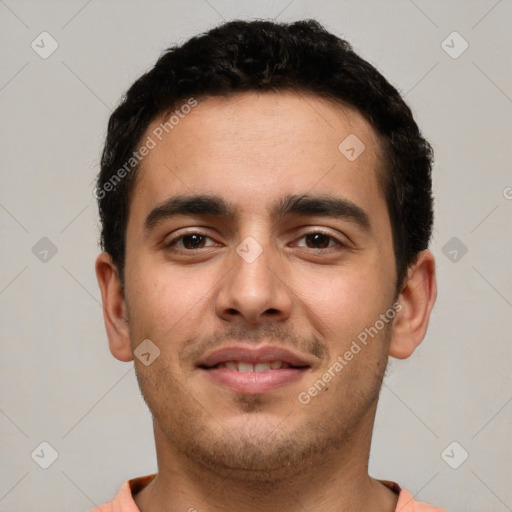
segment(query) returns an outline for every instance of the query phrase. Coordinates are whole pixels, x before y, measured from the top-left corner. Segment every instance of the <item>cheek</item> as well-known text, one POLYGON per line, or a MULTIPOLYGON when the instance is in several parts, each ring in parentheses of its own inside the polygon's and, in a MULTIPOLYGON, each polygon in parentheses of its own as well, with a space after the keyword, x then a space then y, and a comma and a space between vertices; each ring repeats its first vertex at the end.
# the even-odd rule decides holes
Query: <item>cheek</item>
POLYGON ((384 312, 387 306, 388 284, 383 281, 382 270, 376 262, 366 264, 341 266, 334 269, 325 267, 303 268, 295 272, 294 287, 297 296, 305 310, 310 312, 312 317, 317 319, 316 326, 327 339, 334 338, 344 340, 356 335, 369 324, 373 324, 380 314, 384 312))
POLYGON ((177 270, 166 264, 158 265, 154 261, 149 265, 139 264, 136 276, 132 276, 130 295, 131 332, 134 338, 146 337, 161 341, 162 346, 168 345, 167 340, 182 338, 187 328, 191 323, 197 327, 197 318, 203 312, 209 296, 208 291, 211 287, 206 271, 204 277, 199 278, 191 276, 186 269, 177 270))

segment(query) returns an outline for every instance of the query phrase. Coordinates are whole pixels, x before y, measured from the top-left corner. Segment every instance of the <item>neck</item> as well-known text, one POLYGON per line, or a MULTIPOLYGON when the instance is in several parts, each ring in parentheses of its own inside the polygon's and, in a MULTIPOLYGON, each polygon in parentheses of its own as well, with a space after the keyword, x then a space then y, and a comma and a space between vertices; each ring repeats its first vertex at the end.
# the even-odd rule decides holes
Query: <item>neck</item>
POLYGON ((309 459, 298 467, 286 468, 262 474, 242 472, 232 468, 216 471, 206 467, 177 451, 168 442, 156 423, 154 427, 158 461, 158 475, 133 498, 141 512, 148 512, 152 510, 176 510, 210 512, 228 512, 234 510, 242 512, 275 512, 285 510, 289 511, 328 512, 371 510, 375 512, 394 512, 398 496, 368 474, 368 462, 373 422, 373 417, 367 428, 359 428, 356 435, 339 446, 309 459))

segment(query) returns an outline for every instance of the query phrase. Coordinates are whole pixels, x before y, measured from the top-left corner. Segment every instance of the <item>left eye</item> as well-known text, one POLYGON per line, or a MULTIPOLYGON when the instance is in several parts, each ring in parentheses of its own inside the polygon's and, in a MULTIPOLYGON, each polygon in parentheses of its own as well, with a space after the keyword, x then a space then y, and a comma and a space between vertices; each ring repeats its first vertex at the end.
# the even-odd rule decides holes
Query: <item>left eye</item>
POLYGON ((343 244, 330 235, 320 232, 316 232, 314 233, 310 233, 302 236, 299 240, 305 239, 305 245, 297 244, 300 246, 305 246, 309 248, 317 249, 321 249, 328 248, 335 246, 342 246, 343 244), (332 241, 334 245, 329 245, 332 241))

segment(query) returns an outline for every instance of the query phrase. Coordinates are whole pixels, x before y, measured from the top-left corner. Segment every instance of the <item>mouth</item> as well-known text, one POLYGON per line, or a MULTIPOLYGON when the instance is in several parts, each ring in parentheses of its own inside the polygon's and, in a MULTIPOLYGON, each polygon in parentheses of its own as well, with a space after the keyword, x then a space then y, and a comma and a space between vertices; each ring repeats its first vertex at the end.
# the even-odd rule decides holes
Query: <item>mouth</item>
POLYGON ((222 362, 212 367, 205 366, 201 366, 202 368, 211 370, 214 369, 226 368, 230 370, 245 373, 250 373, 254 372, 256 373, 291 368, 303 368, 306 366, 294 366, 287 362, 279 360, 275 361, 254 363, 242 361, 232 361, 222 362))
POLYGON ((273 347, 263 347, 256 350, 238 346, 218 350, 208 355, 199 362, 197 366, 212 382, 236 393, 247 394, 258 394, 267 393, 300 380, 311 367, 313 363, 310 358, 301 356, 284 349, 273 347))

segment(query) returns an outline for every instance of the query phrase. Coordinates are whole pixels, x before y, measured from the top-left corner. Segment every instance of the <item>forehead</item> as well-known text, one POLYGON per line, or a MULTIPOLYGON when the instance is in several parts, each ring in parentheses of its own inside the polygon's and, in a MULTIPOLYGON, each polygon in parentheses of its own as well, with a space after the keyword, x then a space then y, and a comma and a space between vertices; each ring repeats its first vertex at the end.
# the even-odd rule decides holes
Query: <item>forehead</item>
POLYGON ((151 122, 141 142, 152 139, 155 145, 142 160, 132 196, 129 218, 142 217, 157 204, 174 195, 183 194, 211 194, 225 197, 243 213, 262 214, 269 211, 269 206, 285 195, 313 193, 323 194, 337 192, 343 197, 370 210, 385 207, 384 199, 379 187, 378 174, 383 166, 378 137, 369 122, 355 109, 318 96, 294 92, 262 93, 249 92, 227 97, 211 97, 200 101, 191 109, 185 109, 169 123, 170 114, 163 115, 151 122))

